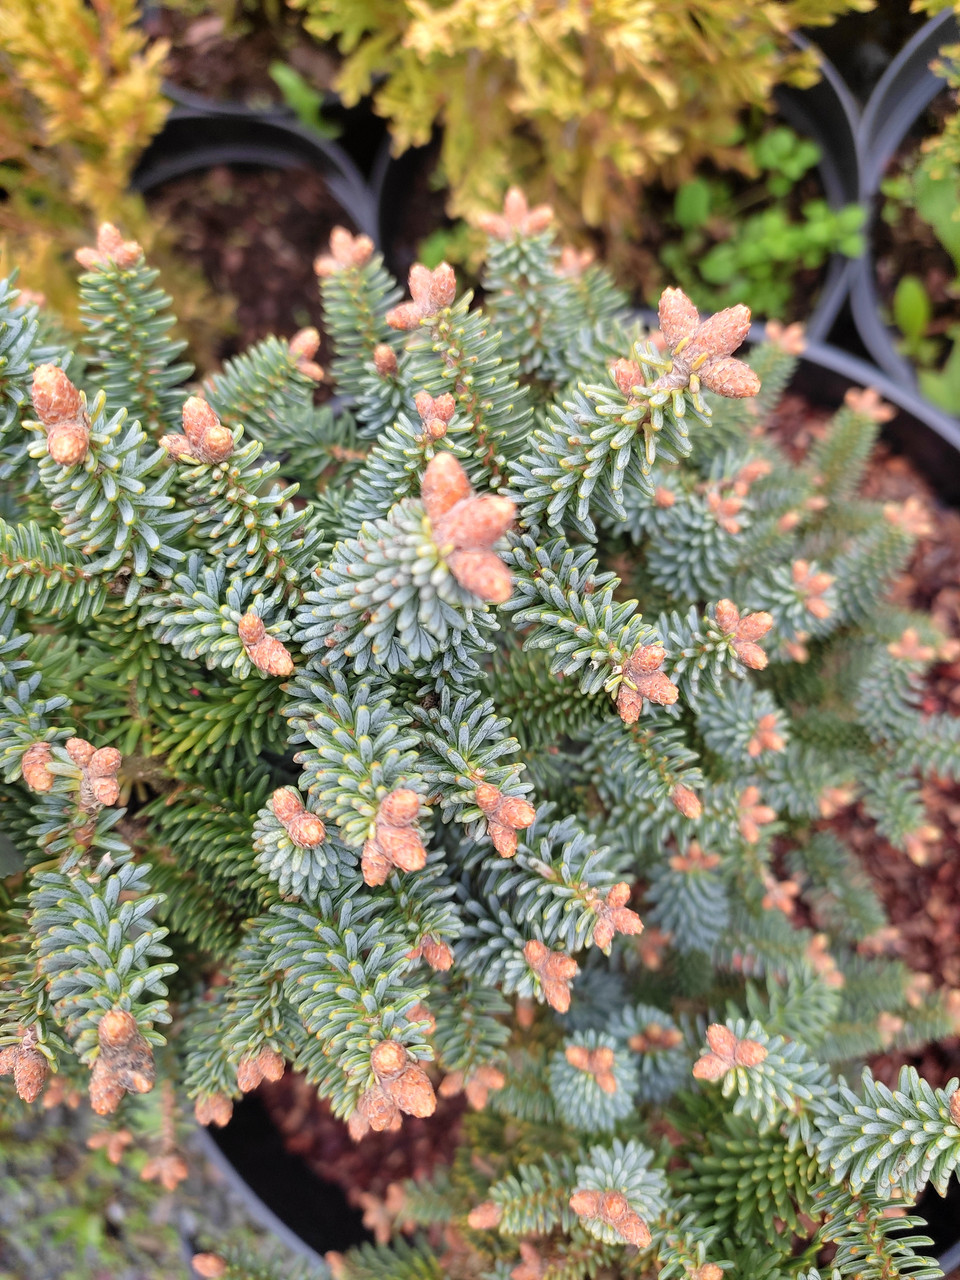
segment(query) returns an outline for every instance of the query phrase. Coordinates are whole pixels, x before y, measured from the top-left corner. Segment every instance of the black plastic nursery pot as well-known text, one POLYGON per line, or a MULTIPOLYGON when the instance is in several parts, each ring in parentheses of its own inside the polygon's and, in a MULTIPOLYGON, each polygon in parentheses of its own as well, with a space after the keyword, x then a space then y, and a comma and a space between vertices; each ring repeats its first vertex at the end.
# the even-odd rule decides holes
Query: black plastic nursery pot
MULTIPOLYGON (((858 202, 860 189, 858 138, 859 112, 852 95, 833 65, 821 54, 819 58, 820 80, 804 91, 782 85, 775 94, 779 113, 789 126, 818 145, 821 155, 817 168, 828 204, 836 210, 858 202)), ((849 259, 833 254, 828 264, 825 277, 815 308, 805 325, 809 339, 816 341, 826 340, 847 297, 849 259)), ((794 41, 802 48, 815 47, 798 35, 794 41)))
POLYGON ((206 280, 213 296, 229 299, 229 314, 222 303, 213 326, 188 307, 182 319, 204 365, 228 358, 270 334, 290 335, 309 326, 320 332, 319 363, 329 360, 323 311, 312 264, 327 248, 331 232, 338 225, 377 238, 375 199, 357 167, 338 144, 313 134, 292 121, 239 106, 216 110, 176 107, 140 161, 131 181, 134 189, 142 193, 158 226, 166 227, 181 259, 206 280))
POLYGON ((253 1094, 236 1103, 231 1121, 223 1130, 198 1128, 198 1142, 201 1150, 244 1206, 251 1219, 281 1244, 322 1268, 324 1252, 340 1252, 372 1238, 363 1225, 361 1211, 350 1205, 340 1187, 317 1176, 304 1160, 286 1150, 280 1133, 271 1120, 262 1102, 253 1094))
POLYGON ((221 166, 249 166, 279 169, 312 168, 323 176, 331 195, 340 203, 356 230, 378 238, 378 222, 373 194, 356 165, 338 144, 330 141, 277 114, 258 112, 239 105, 229 107, 206 105, 174 107, 161 132, 142 155, 132 179, 133 189, 148 194, 165 183, 189 173, 221 166))
MULTIPOLYGON (((925 25, 892 62, 871 95, 862 115, 857 141, 860 156, 861 184, 860 198, 874 226, 878 211, 878 193, 886 170, 899 147, 937 94, 944 88, 944 81, 930 70, 930 64, 944 44, 960 39, 960 31, 953 13, 947 10, 925 25)), ((960 420, 931 404, 916 393, 917 379, 913 365, 897 350, 894 331, 887 325, 879 295, 873 254, 869 246, 861 258, 850 264, 850 301, 856 328, 862 342, 881 370, 897 383, 912 390, 922 400, 924 418, 938 431, 945 422, 957 426, 960 420)))

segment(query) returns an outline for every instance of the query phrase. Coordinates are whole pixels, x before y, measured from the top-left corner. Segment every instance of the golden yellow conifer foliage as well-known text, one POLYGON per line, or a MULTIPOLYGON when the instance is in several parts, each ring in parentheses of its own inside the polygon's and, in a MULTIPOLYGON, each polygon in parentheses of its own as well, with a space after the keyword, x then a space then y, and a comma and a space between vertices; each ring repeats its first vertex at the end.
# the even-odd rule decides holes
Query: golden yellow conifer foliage
POLYGON ((139 26, 138 0, 4 0, 0 7, 0 188, 8 197, 0 203, 0 269, 8 269, 10 259, 20 264, 20 285, 44 294, 52 308, 70 324, 76 316, 73 250, 89 241, 91 230, 104 219, 123 225, 161 264, 184 321, 205 310, 205 327, 209 329, 211 298, 191 270, 175 259, 140 197, 128 189, 139 156, 163 125, 171 105, 162 94, 162 76, 167 47, 163 41, 150 44, 139 26))
POLYGON ((871 8, 871 0, 783 0, 777 3, 735 0, 571 0, 563 5, 553 0, 287 0, 305 13, 305 27, 320 39, 336 39, 345 58, 338 86, 348 104, 373 91, 376 110, 390 120, 396 151, 429 142, 435 124, 443 127, 442 164, 451 188, 451 213, 466 216, 499 204, 507 184, 520 181, 534 197, 551 201, 569 229, 578 224, 622 234, 633 226, 639 189, 656 178, 683 179, 705 158, 727 166, 742 159, 734 143, 738 116, 745 107, 767 105, 776 83, 811 84, 816 78, 814 59, 790 44, 790 32, 800 27, 827 23, 847 8, 871 8))

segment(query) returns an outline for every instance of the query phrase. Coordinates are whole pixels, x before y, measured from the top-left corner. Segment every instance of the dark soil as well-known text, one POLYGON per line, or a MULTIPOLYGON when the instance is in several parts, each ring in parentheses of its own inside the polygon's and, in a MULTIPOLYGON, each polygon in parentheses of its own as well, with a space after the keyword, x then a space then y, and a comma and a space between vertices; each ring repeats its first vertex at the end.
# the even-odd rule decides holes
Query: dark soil
POLYGON ((194 16, 158 6, 149 10, 142 21, 151 39, 167 39, 171 46, 165 69, 168 80, 174 87, 218 101, 242 102, 251 107, 267 108, 282 102, 282 96, 268 69, 273 61, 288 61, 318 92, 330 90, 339 63, 334 51, 306 37, 294 11, 280 4, 278 21, 268 22, 262 12, 249 13, 229 27, 217 13, 194 16))
MULTIPOLYGON (((323 333, 320 297, 312 263, 316 255, 326 248, 332 228, 339 224, 355 229, 345 211, 330 194, 322 176, 313 169, 278 170, 247 166, 223 166, 170 181, 146 197, 151 211, 160 222, 173 225, 176 244, 183 257, 200 268, 215 291, 236 298, 235 331, 223 339, 218 355, 224 360, 271 333, 289 337, 300 328, 313 324, 323 333)), ((317 358, 321 364, 331 355, 324 340, 317 358)))

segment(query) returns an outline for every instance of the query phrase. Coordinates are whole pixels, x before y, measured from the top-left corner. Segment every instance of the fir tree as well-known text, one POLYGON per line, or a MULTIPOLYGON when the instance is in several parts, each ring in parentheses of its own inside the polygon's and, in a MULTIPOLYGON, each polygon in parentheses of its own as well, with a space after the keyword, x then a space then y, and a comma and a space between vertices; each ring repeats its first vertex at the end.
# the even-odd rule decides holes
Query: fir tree
MULTIPOLYGON (((776 332, 744 362, 734 355, 750 324, 742 306, 703 319, 678 289, 662 296, 659 334, 640 333, 607 276, 556 245, 548 214, 514 193, 491 219, 486 311, 458 292, 451 268, 414 266, 406 302, 369 241, 339 229, 317 264, 345 412, 313 407, 315 333, 266 340, 189 394, 167 300, 136 244, 107 227, 81 261, 89 369, 41 341, 38 314, 0 286, 0 423, 4 519, 0 529, 0 803, 21 867, 2 903, 0 1069, 31 1102, 54 1073, 86 1081, 96 1111, 126 1108, 161 1075, 180 1082, 202 1123, 226 1123, 235 1098, 290 1066, 304 1073, 358 1138, 433 1113, 437 1095, 466 1094, 465 1157, 432 1188, 410 1188, 405 1217, 428 1235, 347 1258, 347 1276, 647 1277, 718 1280, 725 1274, 807 1277, 823 1244, 839 1277, 931 1275, 906 1208, 929 1181, 941 1192, 960 1159, 957 1083, 935 1091, 908 1071, 892 1091, 865 1075, 854 1089, 834 1072, 893 1041, 905 1048, 951 1029, 945 1002, 918 992, 906 968, 857 953, 886 919, 854 852, 817 822, 859 797, 882 833, 903 844, 935 838, 922 808, 922 769, 960 770, 955 719, 924 713, 919 683, 944 646, 930 619, 900 613, 883 599, 920 528, 912 506, 879 508, 856 496, 884 406, 854 392, 803 463, 788 462, 760 429, 792 371, 798 341, 776 332), (431 1250, 440 1221, 459 1245, 442 1259, 431 1250)), ((253 1264, 208 1254, 202 1274, 253 1274, 253 1264)))

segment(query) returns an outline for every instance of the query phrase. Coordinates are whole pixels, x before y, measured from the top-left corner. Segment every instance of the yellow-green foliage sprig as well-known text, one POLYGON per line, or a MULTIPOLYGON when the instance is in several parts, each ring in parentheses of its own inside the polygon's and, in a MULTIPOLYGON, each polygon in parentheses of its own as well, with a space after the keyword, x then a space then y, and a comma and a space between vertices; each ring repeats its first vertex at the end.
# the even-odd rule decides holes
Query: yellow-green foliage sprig
POLYGON ((451 189, 450 212, 467 217, 498 202, 510 181, 520 181, 538 198, 549 198, 568 228, 579 223, 620 233, 634 225, 639 189, 654 179, 683 180, 705 159, 725 166, 745 161, 734 143, 738 118, 745 107, 767 107, 776 84, 810 85, 816 78, 814 55, 790 45, 790 30, 828 23, 847 8, 870 8, 869 0, 791 0, 775 5, 741 5, 732 0, 664 5, 648 0, 599 0, 561 5, 549 0, 303 0, 287 0, 305 13, 305 27, 321 40, 337 40, 345 59, 337 85, 348 105, 372 91, 376 111, 390 120, 396 152, 429 142, 435 125, 443 126, 441 165, 451 189))

